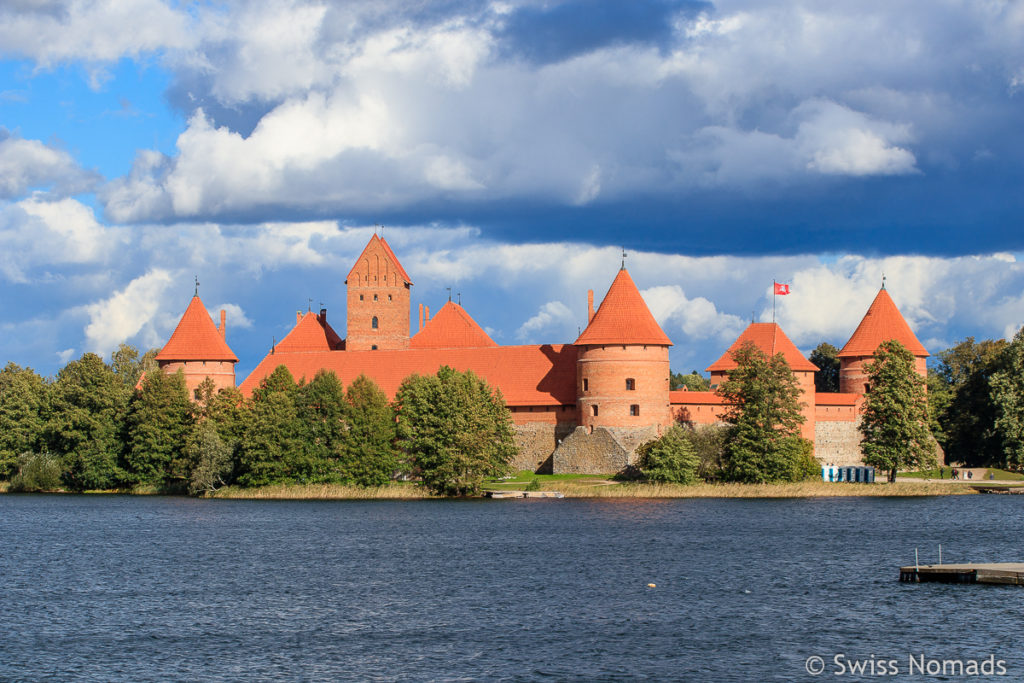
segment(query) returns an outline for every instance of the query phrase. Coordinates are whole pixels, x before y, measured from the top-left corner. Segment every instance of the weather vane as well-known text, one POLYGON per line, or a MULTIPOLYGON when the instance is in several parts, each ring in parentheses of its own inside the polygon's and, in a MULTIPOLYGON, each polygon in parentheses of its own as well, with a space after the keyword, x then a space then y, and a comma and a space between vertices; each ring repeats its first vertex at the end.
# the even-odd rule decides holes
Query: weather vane
POLYGON ((882 279, 882 289, 884 290, 886 287, 886 277, 884 273, 883 272, 882 279))
POLYGON ((622 249, 622 258, 621 269, 625 270, 625 258, 627 257, 627 253, 624 247, 622 249))
POLYGON ((452 298, 452 289, 451 287, 447 287, 446 289, 448 293, 448 301, 451 302, 452 298))
POLYGON ((197 274, 195 277, 195 287, 194 296, 198 296, 198 288, 200 284, 198 278, 197 274))
POLYGON ((312 297, 307 299, 308 303, 307 308, 307 312, 311 312, 312 297))

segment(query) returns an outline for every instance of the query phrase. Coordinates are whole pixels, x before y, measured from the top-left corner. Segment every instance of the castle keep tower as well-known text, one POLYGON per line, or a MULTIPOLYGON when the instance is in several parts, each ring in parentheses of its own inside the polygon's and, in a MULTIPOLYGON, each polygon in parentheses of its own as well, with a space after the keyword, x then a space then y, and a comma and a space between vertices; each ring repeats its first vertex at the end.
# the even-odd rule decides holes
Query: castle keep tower
POLYGON ((915 357, 915 368, 922 377, 927 377, 926 360, 929 354, 914 334, 891 298, 883 284, 881 289, 851 337, 838 354, 840 361, 840 392, 862 394, 866 392, 868 380, 864 365, 871 361, 876 350, 881 343, 891 340, 900 341, 915 357))
POLYGON ((226 342, 226 314, 224 310, 220 310, 220 326, 215 326, 197 293, 191 300, 186 310, 167 343, 155 357, 160 369, 170 375, 181 369, 184 373, 187 391, 193 398, 200 383, 208 377, 214 381, 216 390, 235 386, 235 364, 239 361, 226 342))
POLYGON ((405 349, 409 347, 410 330, 410 290, 412 283, 388 243, 375 233, 349 273, 345 282, 347 286, 347 332, 345 347, 348 351, 405 349))
POLYGON ((637 428, 656 426, 658 431, 672 422, 669 400, 669 385, 670 375, 668 350, 671 342, 654 319, 627 270, 623 267, 618 273, 596 313, 588 310, 589 324, 577 340, 577 389, 580 425, 591 430, 596 427, 637 428))

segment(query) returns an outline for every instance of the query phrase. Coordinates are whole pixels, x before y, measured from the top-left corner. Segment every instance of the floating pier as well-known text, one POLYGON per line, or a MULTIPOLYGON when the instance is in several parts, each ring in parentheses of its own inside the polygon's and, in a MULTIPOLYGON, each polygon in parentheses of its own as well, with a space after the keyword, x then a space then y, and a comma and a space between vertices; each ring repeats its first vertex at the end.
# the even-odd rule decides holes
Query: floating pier
POLYGON ((1024 563, 965 563, 963 564, 915 565, 900 567, 899 581, 904 582, 924 582, 1009 585, 1024 585, 1024 563))
POLYGON ((563 494, 557 491, 522 491, 513 490, 509 491, 487 491, 483 494, 487 497, 495 499, 524 498, 564 498, 563 494))

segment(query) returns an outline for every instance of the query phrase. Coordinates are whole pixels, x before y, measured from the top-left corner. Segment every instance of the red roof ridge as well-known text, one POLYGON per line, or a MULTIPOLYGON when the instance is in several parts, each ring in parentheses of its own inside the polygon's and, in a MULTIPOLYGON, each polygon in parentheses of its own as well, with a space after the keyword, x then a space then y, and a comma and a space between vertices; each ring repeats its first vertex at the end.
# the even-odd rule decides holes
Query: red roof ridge
POLYGON ((732 359, 732 354, 748 342, 752 343, 759 349, 771 357, 781 352, 793 371, 816 371, 820 369, 805 358, 777 323, 751 323, 730 347, 717 361, 706 369, 710 372, 720 372, 729 371, 738 367, 736 362, 732 359))
POLYGON ((380 241, 386 252, 393 262, 398 273, 402 277, 404 282, 411 285, 412 283, 411 279, 402 266, 394 252, 385 238, 380 237, 380 241))
POLYGON ((461 306, 449 300, 425 325, 410 341, 410 348, 453 348, 476 347, 493 347, 497 345, 461 306))
POLYGON ((892 340, 900 341, 914 356, 925 357, 930 355, 913 332, 883 285, 849 340, 839 352, 837 357, 855 357, 872 356, 882 342, 892 340))
POLYGON ((343 342, 326 320, 319 315, 312 312, 306 312, 299 320, 293 328, 275 347, 276 351, 293 352, 338 350, 343 347, 343 342))
POLYGON ((227 344, 199 297, 194 295, 168 341, 156 356, 157 361, 186 361, 197 360, 238 362, 238 359, 227 344))
POLYGON ((649 309, 627 270, 623 267, 618 272, 600 306, 585 330, 574 343, 578 345, 599 344, 646 344, 672 346, 672 342, 660 327, 649 309))

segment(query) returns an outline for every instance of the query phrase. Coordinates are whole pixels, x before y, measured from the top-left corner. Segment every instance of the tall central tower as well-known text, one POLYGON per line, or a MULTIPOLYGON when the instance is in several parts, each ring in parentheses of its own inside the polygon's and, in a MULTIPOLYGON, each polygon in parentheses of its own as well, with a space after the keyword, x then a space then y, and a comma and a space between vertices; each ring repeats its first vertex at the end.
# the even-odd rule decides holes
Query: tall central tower
POLYGON ((410 334, 410 294, 412 282, 388 244, 384 239, 374 234, 350 271, 345 282, 347 286, 347 335, 345 346, 348 351, 405 349, 409 347, 410 334))

